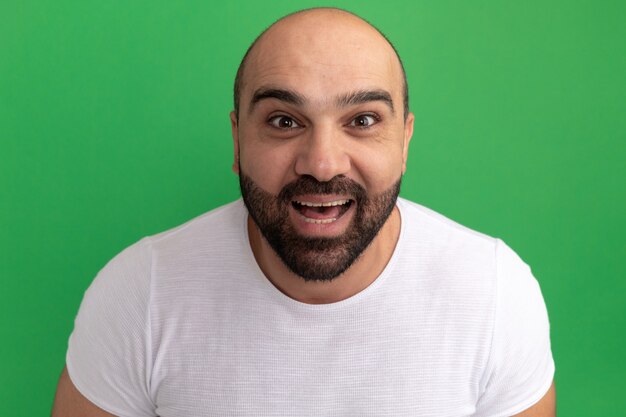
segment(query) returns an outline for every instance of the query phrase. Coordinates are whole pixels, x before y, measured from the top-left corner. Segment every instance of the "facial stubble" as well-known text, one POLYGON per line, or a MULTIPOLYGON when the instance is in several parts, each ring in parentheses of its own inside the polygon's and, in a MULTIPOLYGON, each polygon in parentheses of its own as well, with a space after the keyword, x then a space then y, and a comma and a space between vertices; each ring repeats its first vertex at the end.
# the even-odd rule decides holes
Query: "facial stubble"
POLYGON ((372 242, 393 211, 400 191, 401 179, 397 180, 391 187, 379 194, 370 196, 362 185, 342 175, 336 177, 326 182, 320 182, 311 176, 305 175, 284 186, 280 193, 276 196, 262 189, 249 177, 242 172, 240 167, 239 181, 242 196, 249 213, 262 235, 285 265, 295 274, 307 281, 329 281, 338 277, 349 268, 362 254, 372 242), (335 237, 313 237, 299 235, 290 222, 289 208, 295 196, 307 194, 330 195, 347 195, 353 200, 352 204, 356 204, 354 216, 344 233, 335 237))

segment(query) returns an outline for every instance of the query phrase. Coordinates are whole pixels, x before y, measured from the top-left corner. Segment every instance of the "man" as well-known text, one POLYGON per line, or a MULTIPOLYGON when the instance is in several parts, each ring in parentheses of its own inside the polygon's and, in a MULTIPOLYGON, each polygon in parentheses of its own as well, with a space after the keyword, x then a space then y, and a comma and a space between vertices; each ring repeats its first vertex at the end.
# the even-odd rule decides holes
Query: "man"
POLYGON ((420 206, 397 198, 413 130, 404 71, 395 50, 374 27, 346 11, 323 8, 299 12, 277 21, 256 40, 242 62, 235 85, 235 109, 231 116, 235 161, 232 169, 239 175, 243 199, 205 214, 178 228, 140 241, 121 253, 102 270, 86 294, 69 345, 66 367, 59 384, 53 416, 505 416, 554 416, 553 362, 550 350, 548 322, 541 294, 527 266, 501 241, 470 231, 420 206))

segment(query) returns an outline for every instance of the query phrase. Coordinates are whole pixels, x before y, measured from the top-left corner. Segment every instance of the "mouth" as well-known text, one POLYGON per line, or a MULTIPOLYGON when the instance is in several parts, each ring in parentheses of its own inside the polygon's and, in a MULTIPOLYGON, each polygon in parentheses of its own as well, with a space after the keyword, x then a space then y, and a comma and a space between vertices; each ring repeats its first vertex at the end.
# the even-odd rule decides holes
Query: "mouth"
POLYGON ((350 208, 354 204, 354 200, 350 199, 340 199, 324 201, 312 201, 304 198, 302 199, 295 199, 291 202, 292 206, 300 215, 305 222, 313 224, 329 224, 334 222, 341 218, 350 208))

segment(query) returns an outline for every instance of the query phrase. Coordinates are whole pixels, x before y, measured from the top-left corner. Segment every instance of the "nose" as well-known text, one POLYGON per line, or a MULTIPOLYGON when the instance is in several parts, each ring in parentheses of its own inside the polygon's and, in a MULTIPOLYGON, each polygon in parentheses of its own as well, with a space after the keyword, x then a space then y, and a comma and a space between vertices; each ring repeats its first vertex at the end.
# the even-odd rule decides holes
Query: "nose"
POLYGON ((350 169, 350 158, 345 149, 345 144, 343 144, 339 133, 335 133, 331 127, 317 127, 311 130, 310 134, 306 137, 296 160, 295 169, 297 175, 308 175, 312 176, 321 182, 326 182, 338 175, 347 174, 350 169))

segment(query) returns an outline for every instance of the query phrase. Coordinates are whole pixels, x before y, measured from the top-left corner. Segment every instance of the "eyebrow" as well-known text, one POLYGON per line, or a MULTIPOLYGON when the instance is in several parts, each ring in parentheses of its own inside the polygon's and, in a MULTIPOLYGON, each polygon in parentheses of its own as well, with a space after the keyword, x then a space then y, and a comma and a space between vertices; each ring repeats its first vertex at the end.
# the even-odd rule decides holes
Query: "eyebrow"
MULTIPOLYGON (((361 104, 369 102, 380 101, 384 102, 390 109, 393 114, 394 111, 393 101, 389 92, 377 89, 375 90, 360 90, 342 95, 337 98, 336 102, 339 107, 344 107, 361 104)), ((301 106, 307 102, 306 98, 295 91, 277 88, 259 88, 253 95, 249 109, 249 113, 252 112, 256 104, 263 100, 270 99, 275 99, 292 105, 301 106)))
POLYGON ((251 113, 255 105, 261 101, 267 99, 276 99, 290 104, 297 105, 301 105, 305 103, 305 98, 296 92, 284 89, 274 88, 261 88, 255 92, 252 98, 250 107, 249 108, 249 113, 251 113))
POLYGON ((392 113, 394 113, 393 101, 389 92, 382 90, 361 90, 340 96, 337 100, 338 106, 343 107, 377 101, 382 101, 389 107, 392 113))

